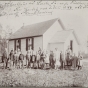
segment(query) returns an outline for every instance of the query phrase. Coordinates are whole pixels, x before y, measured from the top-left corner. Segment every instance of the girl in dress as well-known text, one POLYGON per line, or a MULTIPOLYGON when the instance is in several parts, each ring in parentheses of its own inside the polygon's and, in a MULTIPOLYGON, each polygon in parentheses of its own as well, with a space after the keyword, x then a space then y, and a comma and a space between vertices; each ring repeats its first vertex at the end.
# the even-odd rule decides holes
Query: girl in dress
POLYGON ((26 65, 28 69, 30 65, 30 62, 31 56, 29 51, 28 50, 26 57, 26 65))
POLYGON ((58 69, 60 66, 60 53, 56 48, 55 55, 55 69, 58 69))
POLYGON ((46 50, 45 61, 45 67, 48 68, 49 68, 49 54, 46 50))
POLYGON ((37 68, 40 68, 40 53, 38 51, 36 57, 37 64, 37 68))
POLYGON ((40 66, 42 70, 44 67, 44 66, 45 54, 43 50, 40 57, 40 66))

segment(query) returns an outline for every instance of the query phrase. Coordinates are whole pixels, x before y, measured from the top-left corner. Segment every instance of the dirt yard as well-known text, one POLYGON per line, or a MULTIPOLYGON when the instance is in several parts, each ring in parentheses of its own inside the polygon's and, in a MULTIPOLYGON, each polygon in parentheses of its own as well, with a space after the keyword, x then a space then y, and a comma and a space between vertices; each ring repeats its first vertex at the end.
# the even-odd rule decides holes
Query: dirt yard
POLYGON ((65 86, 73 86, 71 87, 76 86, 76 87, 79 86, 88 87, 88 60, 84 60, 83 65, 84 63, 83 69, 81 70, 74 70, 76 71, 68 70, 57 70, 59 71, 55 70, 44 70, 34 69, 36 70, 32 69, 18 69, 6 70, 0 69, 0 86, 43 86, 48 87, 52 86, 54 87, 63 86, 67 87, 65 86))

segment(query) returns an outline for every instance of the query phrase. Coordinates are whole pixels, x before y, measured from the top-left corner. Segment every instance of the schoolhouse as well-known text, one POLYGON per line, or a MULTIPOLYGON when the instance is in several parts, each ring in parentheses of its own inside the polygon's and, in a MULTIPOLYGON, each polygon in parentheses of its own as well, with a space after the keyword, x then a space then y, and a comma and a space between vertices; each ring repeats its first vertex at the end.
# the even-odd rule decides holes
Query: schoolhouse
POLYGON ((57 18, 55 19, 53 19, 46 21, 38 23, 25 26, 23 26, 17 31, 9 37, 9 51, 10 53, 11 49, 17 50, 19 48, 22 52, 22 53, 26 54, 26 51, 31 48, 36 51, 39 49, 39 46, 41 49, 50 50, 48 51, 53 50, 54 52, 55 48, 59 48, 57 49, 59 50, 65 53, 65 52, 69 45, 71 49, 76 55, 78 55, 79 47, 80 43, 78 38, 74 30, 66 30, 66 29, 63 24, 61 20, 57 18))

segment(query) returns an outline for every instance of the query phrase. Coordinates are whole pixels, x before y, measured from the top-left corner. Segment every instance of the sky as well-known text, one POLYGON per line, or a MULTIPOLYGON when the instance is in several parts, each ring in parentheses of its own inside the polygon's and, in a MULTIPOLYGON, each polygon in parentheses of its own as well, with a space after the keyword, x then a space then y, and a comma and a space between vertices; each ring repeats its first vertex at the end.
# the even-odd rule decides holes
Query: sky
POLYGON ((84 49, 86 49, 87 44, 88 28, 88 4, 87 4, 88 2, 86 1, 83 2, 83 1, 74 2, 70 1, 41 1, 42 2, 37 1, 33 2, 33 1, 30 2, 26 1, 25 2, 23 1, 18 2, 18 1, 13 2, 15 1, 10 2, 6 1, 0 1, 0 6, 3 7, 5 7, 0 9, 1 12, 0 21, 1 26, 2 24, 3 30, 7 30, 8 32, 7 27, 10 27, 13 31, 13 33, 18 30, 18 29, 24 25, 25 27, 25 25, 29 25, 35 23, 40 22, 51 19, 56 18, 60 18, 64 25, 66 29, 66 30, 71 29, 75 30, 76 33, 80 41, 83 48, 84 49), (34 13, 35 11, 35 15, 34 13), (8 4, 9 3, 11 4, 8 4))

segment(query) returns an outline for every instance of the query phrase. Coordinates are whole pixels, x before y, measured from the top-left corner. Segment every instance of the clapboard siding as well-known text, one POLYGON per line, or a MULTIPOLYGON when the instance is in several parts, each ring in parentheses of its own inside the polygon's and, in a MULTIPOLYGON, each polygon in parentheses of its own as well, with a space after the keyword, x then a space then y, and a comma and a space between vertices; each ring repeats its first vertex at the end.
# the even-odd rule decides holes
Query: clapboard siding
POLYGON ((42 49, 43 45, 43 37, 42 36, 40 37, 34 37, 34 50, 37 51, 38 51, 39 47, 42 49))
POLYGON ((67 39, 64 45, 65 46, 64 50, 66 51, 68 47, 69 45, 70 47, 70 40, 74 41, 73 42, 73 54, 74 52, 77 56, 78 55, 79 47, 79 45, 78 45, 75 37, 74 36, 73 31, 67 39))
POLYGON ((26 54, 26 39, 21 39, 21 50, 23 54, 26 54))
POLYGON ((52 43, 50 44, 49 45, 49 50, 54 51, 55 51, 55 48, 59 49, 58 50, 63 52, 64 50, 64 43, 52 43))
POLYGON ((9 54, 12 49, 14 50, 14 40, 10 40, 12 41, 9 41, 9 54))
POLYGON ((61 26, 58 22, 57 20, 47 31, 43 34, 43 49, 48 49, 48 44, 53 36, 55 36, 55 34, 59 31, 63 30, 61 26))

